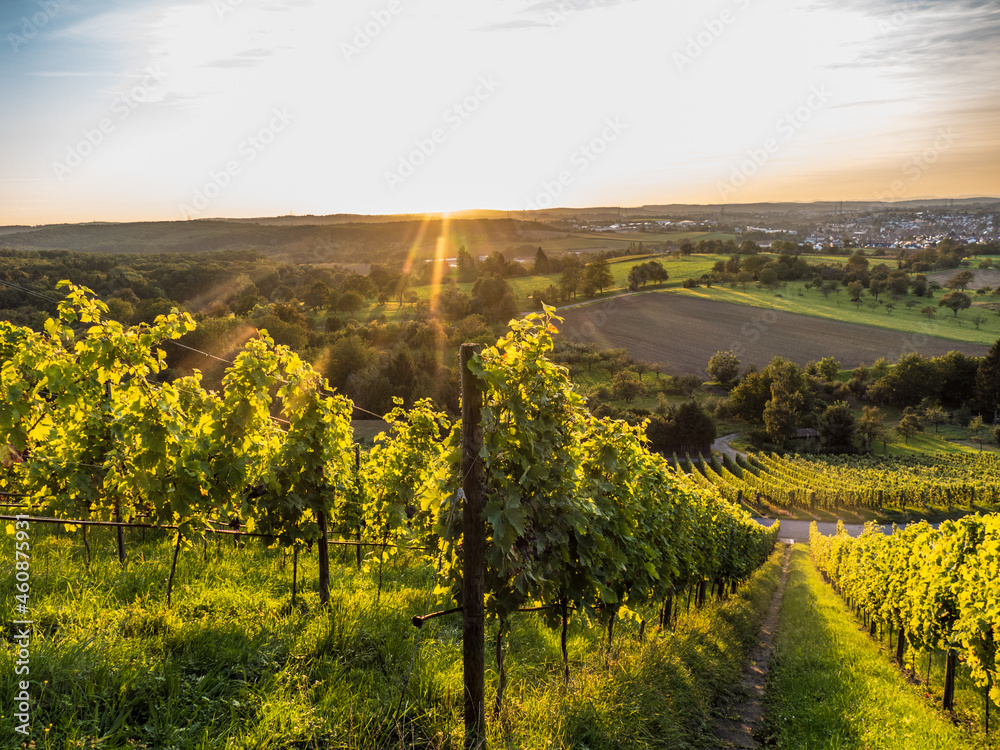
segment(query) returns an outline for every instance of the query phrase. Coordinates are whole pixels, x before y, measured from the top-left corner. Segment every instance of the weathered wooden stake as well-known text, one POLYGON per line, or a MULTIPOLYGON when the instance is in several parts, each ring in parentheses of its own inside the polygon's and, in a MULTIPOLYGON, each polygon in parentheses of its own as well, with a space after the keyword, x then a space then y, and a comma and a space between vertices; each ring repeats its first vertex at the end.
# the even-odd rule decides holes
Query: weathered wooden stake
POLYGON ((167 588, 167 607, 171 607, 171 602, 172 588, 175 576, 177 560, 181 542, 181 534, 178 529, 172 560, 172 561, 167 588))
MULTIPOLYGON (((359 544, 355 549, 356 551, 356 567, 360 570, 362 566, 363 555, 361 543, 363 521, 360 521, 356 530, 356 539, 359 544)), ((355 465, 356 475, 360 476, 361 457, 360 448, 360 444, 355 444, 355 465)))
POLYGON ((943 709, 951 711, 954 707, 954 699, 955 673, 957 665, 957 650, 949 648, 947 652, 943 698, 943 709))
POLYGON ((465 750, 486 750, 485 703, 485 634, 484 589, 485 526, 481 515, 484 503, 483 490, 484 478, 480 453, 483 443, 481 420, 482 394, 478 380, 470 370, 471 358, 482 349, 479 344, 463 344, 460 349, 461 395, 462 403, 461 464, 462 484, 465 500, 463 511, 463 646, 465 742, 465 750))
POLYGON ((320 603, 325 606, 329 601, 329 560, 327 530, 327 515, 325 511, 319 511, 317 514, 317 520, 320 532, 319 542, 318 546, 319 588, 320 603))

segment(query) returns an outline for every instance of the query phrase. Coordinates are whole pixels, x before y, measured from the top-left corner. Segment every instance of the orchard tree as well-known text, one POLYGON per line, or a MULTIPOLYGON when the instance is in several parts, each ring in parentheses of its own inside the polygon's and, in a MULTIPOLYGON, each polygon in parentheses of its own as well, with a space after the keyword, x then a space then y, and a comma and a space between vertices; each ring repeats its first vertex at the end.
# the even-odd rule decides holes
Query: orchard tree
POLYGON ((934 405, 924 409, 924 418, 929 422, 935 426, 935 433, 937 433, 940 425, 948 422, 949 418, 948 412, 939 405, 934 405))
POLYGON ((739 359, 734 355, 732 351, 719 351, 710 358, 706 370, 711 377, 716 381, 723 384, 729 384, 736 380, 738 376, 741 363, 739 359))
POLYGON ((634 372, 627 370, 616 373, 613 379, 613 391, 616 396, 627 404, 643 392, 643 387, 639 378, 634 372))
POLYGON ((986 426, 981 416, 976 415, 969 423, 968 428, 975 440, 979 443, 980 451, 983 449, 984 431, 986 426))
POLYGON ((938 307, 947 307, 952 310, 956 318, 959 310, 967 309, 971 306, 972 302, 970 297, 962 292, 958 291, 954 291, 946 294, 938 303, 938 307))
POLYGON ((837 453, 846 453, 854 450, 854 441, 858 428, 857 422, 848 404, 842 402, 828 406, 819 419, 818 428, 821 444, 826 451, 837 453))
POLYGON ((988 352, 979 362, 975 380, 975 398, 977 409, 996 423, 995 415, 1000 407, 1000 338, 990 348, 988 352))
POLYGON ((860 307, 862 294, 864 290, 863 285, 857 281, 853 281, 848 284, 847 289, 851 301, 855 303, 857 307, 860 307))
POLYGON ((973 271, 967 270, 963 270, 953 275, 944 285, 948 288, 963 291, 974 281, 975 275, 973 271))
POLYGON ((884 423, 884 417, 877 407, 871 406, 863 407, 862 417, 858 420, 857 427, 859 432, 862 436, 866 449, 870 452, 873 443, 875 439, 883 439, 885 451, 885 443, 886 433, 884 423))
POLYGON ((908 443, 908 439, 923 431, 923 425, 919 417, 911 407, 907 407, 904 411, 903 415, 896 428, 896 432, 904 438, 904 442, 908 443))
POLYGON ((581 286, 583 274, 582 267, 578 259, 574 256, 570 255, 563 260, 563 266, 559 284, 564 294, 567 298, 571 297, 575 298, 578 290, 581 286))
POLYGON ((819 373, 825 380, 830 381, 834 380, 839 373, 841 368, 841 363, 832 356, 828 356, 821 359, 817 365, 817 369, 819 373))
POLYGON ((584 276, 584 283, 586 287, 594 289, 602 293, 613 284, 614 280, 607 258, 599 257, 586 265, 584 276))

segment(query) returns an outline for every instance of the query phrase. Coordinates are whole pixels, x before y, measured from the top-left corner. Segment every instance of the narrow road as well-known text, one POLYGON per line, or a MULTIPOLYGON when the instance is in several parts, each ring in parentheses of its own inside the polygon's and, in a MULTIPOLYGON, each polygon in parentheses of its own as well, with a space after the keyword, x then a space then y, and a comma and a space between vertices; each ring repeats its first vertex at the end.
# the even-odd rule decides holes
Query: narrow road
MULTIPOLYGON (((781 519, 780 541, 808 543, 810 521, 781 519)), ((836 533, 836 522, 818 522, 819 531, 823 534, 828 536, 836 533)), ((863 524, 845 524, 845 529, 849 535, 855 537, 860 536, 863 529, 863 524)), ((760 524, 769 527, 775 523, 775 519, 765 518, 753 518, 760 524)), ((892 534, 892 524, 882 524, 880 527, 884 534, 892 534)))
POLYGON ((741 699, 735 704, 727 707, 727 715, 716 720, 713 732, 719 743, 716 748, 759 748, 754 735, 760 727, 763 716, 763 702, 766 680, 769 668, 774 638, 789 570, 791 547, 786 544, 780 581, 773 597, 756 645, 749 655, 749 664, 739 688, 741 699))
POLYGON ((732 433, 725 436, 720 437, 715 440, 712 445, 712 451, 724 454, 728 456, 735 461, 738 456, 746 456, 730 446, 730 442, 733 438, 737 437, 737 433, 732 433))

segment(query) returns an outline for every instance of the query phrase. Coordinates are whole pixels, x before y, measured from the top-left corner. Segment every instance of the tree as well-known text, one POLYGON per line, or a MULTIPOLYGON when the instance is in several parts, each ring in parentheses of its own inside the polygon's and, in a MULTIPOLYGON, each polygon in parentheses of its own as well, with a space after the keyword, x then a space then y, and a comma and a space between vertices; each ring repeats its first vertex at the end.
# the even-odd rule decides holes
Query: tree
POLYGON ((560 280, 560 287, 567 298, 571 297, 575 298, 577 291, 581 284, 583 275, 581 265, 578 259, 574 256, 568 256, 563 262, 563 267, 560 280))
POLYGON ((981 313, 977 312, 970 319, 974 324, 978 331, 979 326, 987 320, 986 316, 981 313))
POLYGON ((973 271, 967 270, 963 270, 953 275, 944 285, 948 288, 963 291, 974 281, 975 275, 973 271))
POLYGON ((674 415, 674 422, 676 426, 679 438, 683 445, 696 449, 692 452, 707 454, 711 452, 711 446, 717 435, 715 423, 709 414, 695 401, 689 400, 679 406, 674 415))
POLYGON ((585 265, 584 284, 602 293, 613 284, 614 280, 607 258, 599 257, 585 265))
POLYGON ((937 311, 935 307, 931 306, 926 306, 920 311, 930 320, 933 318, 937 311))
POLYGON ((886 279, 881 277, 874 277, 870 279, 869 288, 869 292, 877 301, 879 294, 885 291, 888 286, 886 279))
POLYGON ((912 352, 901 356, 895 367, 878 380, 876 384, 884 394, 888 401, 899 406, 910 406, 918 404, 929 395, 935 397, 941 392, 942 374, 941 369, 932 361, 918 353, 912 352))
POLYGON ((983 448, 984 431, 986 426, 981 416, 976 415, 969 423, 968 428, 979 444, 980 450, 981 452, 983 448))
POLYGON ((763 268, 758 275, 760 285, 766 289, 773 289, 779 285, 779 276, 777 271, 773 268, 763 268))
POLYGON ((613 379, 613 391, 617 398, 623 400, 627 404, 631 402, 634 398, 642 393, 644 388, 637 374, 631 371, 627 370, 616 373, 613 379))
POLYGON ((634 370, 638 375, 641 383, 643 374, 650 371, 654 368, 650 363, 644 360, 635 360, 632 365, 634 370))
POLYGON ((713 355, 709 360, 706 370, 711 377, 718 382, 724 384, 728 384, 732 382, 737 378, 741 364, 739 359, 730 351, 720 352, 713 355))
POLYGON ((952 310, 956 318, 959 310, 965 309, 970 307, 972 303, 971 298, 967 295, 958 291, 955 291, 945 294, 938 304, 939 307, 947 307, 952 310))
POLYGON ((337 302, 337 309, 342 312, 353 313, 365 306, 365 301, 361 295, 354 291, 347 291, 340 296, 337 302))
POLYGON ((820 375, 827 381, 833 381, 839 373, 841 368, 841 363, 832 356, 828 356, 821 359, 817 365, 817 369, 820 375))
POLYGON ((1000 338, 990 348, 988 352, 979 362, 975 379, 975 399, 977 410, 996 423, 995 415, 1000 407, 1000 338))
POLYGON ((850 452, 854 450, 854 441, 858 427, 857 422, 848 404, 840 401, 835 404, 828 406, 819 419, 817 428, 823 448, 829 452, 840 453, 850 452))
POLYGON ((767 433, 771 440, 780 444, 785 442, 794 435, 799 419, 798 410, 792 400, 783 398, 773 398, 767 402, 763 414, 763 419, 767 433))
POLYGON ((505 323, 517 316, 517 307, 511 287, 505 279, 493 273, 478 277, 473 287, 470 308, 470 312, 481 314, 493 323, 505 323))
POLYGON ((463 245, 459 249, 457 257, 457 277, 460 282, 470 282, 477 278, 477 274, 476 261, 463 245))
POLYGON ((940 425, 948 422, 949 418, 948 412, 939 405, 934 405, 924 409, 924 418, 929 422, 935 426, 935 433, 937 433, 940 425))
POLYGON ((471 301, 468 295, 461 291, 452 279, 440 292, 437 300, 439 309, 444 318, 449 321, 456 322, 466 317, 469 313, 471 301))
POLYGON ((677 453, 709 454, 717 433, 715 424, 710 415, 694 401, 688 401, 677 407, 659 408, 646 427, 646 433, 652 449, 665 454, 677 453))
POLYGON ((870 453, 872 444, 874 440, 880 438, 884 439, 886 435, 884 425, 884 418, 880 411, 874 406, 864 406, 862 416, 858 421, 857 428, 865 443, 865 447, 870 453))
POLYGON ((903 415, 896 428, 896 432, 904 438, 904 442, 908 444, 908 439, 923 431, 923 424, 919 417, 911 407, 907 407, 904 411, 903 415))
POLYGON ((543 275, 551 272, 551 262, 541 247, 538 247, 535 257, 533 269, 535 275, 543 275))
POLYGON ((909 279, 906 271, 894 270, 889 273, 887 277, 887 282, 890 293, 894 300, 900 296, 906 295, 909 287, 909 279))
POLYGON ((865 287, 858 281, 853 281, 848 284, 847 289, 850 299, 860 308, 861 297, 865 287))
POLYGON ((331 290, 323 281, 318 280, 303 293, 302 300, 308 307, 315 308, 326 307, 330 298, 331 290))
POLYGON ((764 411, 771 396, 771 387, 773 380, 771 373, 767 370, 759 372, 755 371, 746 373, 742 379, 732 390, 729 397, 730 410, 735 418, 748 422, 757 422, 762 420, 764 411))

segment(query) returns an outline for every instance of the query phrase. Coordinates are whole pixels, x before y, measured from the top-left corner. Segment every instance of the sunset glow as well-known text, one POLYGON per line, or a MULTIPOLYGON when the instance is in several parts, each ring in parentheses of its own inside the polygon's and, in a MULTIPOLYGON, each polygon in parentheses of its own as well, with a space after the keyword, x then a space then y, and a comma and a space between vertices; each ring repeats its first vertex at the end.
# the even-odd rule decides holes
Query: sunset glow
POLYGON ((76 3, 14 1, 0 9, 0 85, 10 106, 1 113, 0 224, 345 213, 395 213, 487 208, 514 210, 546 205, 635 205, 661 203, 739 203, 769 200, 871 200, 1000 195, 998 34, 1000 8, 970 0, 924 2, 720 1, 687 5, 639 0, 456 3, 452 0, 340 3, 243 0, 76 3))

